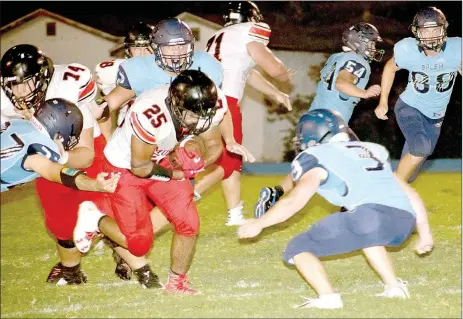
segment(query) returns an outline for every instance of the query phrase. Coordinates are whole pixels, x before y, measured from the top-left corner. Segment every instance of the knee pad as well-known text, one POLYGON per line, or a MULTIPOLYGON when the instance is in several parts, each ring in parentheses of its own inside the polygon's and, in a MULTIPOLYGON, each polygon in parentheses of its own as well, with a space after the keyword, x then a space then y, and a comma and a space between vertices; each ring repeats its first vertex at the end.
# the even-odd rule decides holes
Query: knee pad
POLYGON ((411 155, 421 157, 425 157, 429 156, 432 152, 432 145, 431 141, 429 137, 422 133, 417 133, 411 141, 407 141, 409 145, 411 155))
POLYGON ((57 239, 57 243, 62 247, 66 249, 70 249, 75 247, 74 241, 72 239, 66 240, 57 239))
POLYGON ((151 250, 154 238, 154 235, 136 235, 138 236, 133 236, 127 239, 128 248, 129 252, 135 256, 140 257, 145 255, 151 250))

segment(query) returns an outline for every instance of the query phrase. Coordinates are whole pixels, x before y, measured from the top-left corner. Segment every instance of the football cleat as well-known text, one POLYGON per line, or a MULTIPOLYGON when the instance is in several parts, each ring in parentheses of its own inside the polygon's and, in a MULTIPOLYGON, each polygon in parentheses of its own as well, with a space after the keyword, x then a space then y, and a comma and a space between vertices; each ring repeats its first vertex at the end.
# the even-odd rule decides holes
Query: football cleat
POLYGON ((163 291, 169 294, 184 295, 195 295, 200 294, 200 291, 188 287, 188 280, 186 274, 178 275, 174 274, 171 272, 169 272, 167 284, 164 287, 163 291))
POLYGON ((320 295, 319 298, 307 298, 300 296, 306 301, 300 305, 293 306, 294 309, 301 308, 307 308, 330 309, 339 309, 343 308, 343 301, 341 296, 339 293, 320 295))
POLYGON ((398 286, 394 287, 389 287, 385 286, 385 289, 383 293, 377 294, 376 295, 377 297, 394 298, 410 299, 410 295, 407 285, 408 287, 408 282, 398 279, 398 286))
POLYGON ((273 206, 274 206, 281 196, 281 192, 279 192, 276 188, 270 187, 266 187, 261 189, 258 202, 256 203, 254 213, 255 218, 260 218, 273 206))
POLYGON ((47 278, 46 282, 49 283, 57 283, 63 276, 63 267, 61 263, 62 262, 58 262, 51 270, 47 278))
POLYGON ((134 270, 134 272, 140 284, 143 289, 162 288, 163 288, 163 286, 160 282, 158 276, 153 272, 148 264, 138 269, 134 270))
POLYGON ((228 220, 227 218, 226 226, 234 226, 239 225, 237 226, 244 224, 245 220, 242 210, 243 210, 243 201, 240 201, 240 202, 237 207, 228 210, 228 220))

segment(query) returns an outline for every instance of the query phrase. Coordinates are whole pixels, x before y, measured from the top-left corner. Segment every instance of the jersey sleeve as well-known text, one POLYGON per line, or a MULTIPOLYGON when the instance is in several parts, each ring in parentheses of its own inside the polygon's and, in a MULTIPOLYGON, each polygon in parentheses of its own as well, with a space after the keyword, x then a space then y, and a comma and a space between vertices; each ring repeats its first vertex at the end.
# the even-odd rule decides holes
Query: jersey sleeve
POLYGON ((364 61, 360 61, 360 59, 350 58, 349 57, 346 61, 342 61, 341 64, 341 68, 340 66, 339 72, 343 70, 344 70, 354 75, 358 78, 364 78, 367 74, 367 68, 364 61))
POLYGON ((258 42, 262 43, 267 46, 269 42, 271 31, 270 27, 265 23, 253 23, 249 28, 246 35, 246 39, 245 43, 247 44, 251 42, 258 42))
POLYGON ((95 70, 96 77, 95 75, 96 82, 98 87, 102 92, 105 95, 109 94, 114 88, 116 86, 116 82, 117 74, 119 70, 120 60, 111 60, 109 61, 105 61, 100 63, 96 65, 95 70))
MULTIPOLYGON (((395 44, 393 49, 395 65, 396 64, 399 68, 404 69, 408 69, 408 68, 411 62, 410 59, 411 56, 413 59, 413 55, 411 51, 416 44, 412 43, 416 40, 409 38, 407 38, 400 41, 395 44)), ((415 49, 418 50, 418 48, 415 49)))
POLYGON ((95 120, 94 119, 90 109, 90 101, 82 101, 84 102, 79 102, 77 105, 81 112, 83 116, 83 129, 88 129, 94 127, 95 120))
POLYGON ((128 66, 127 65, 126 63, 122 64, 121 64, 118 69, 116 81, 116 85, 118 85, 126 89, 131 90, 132 90, 132 86, 131 86, 126 72, 124 69, 124 65, 128 66))
POLYGON ((145 99, 139 99, 132 105, 131 110, 129 117, 129 122, 134 135, 139 139, 144 142, 152 145, 156 144, 157 139, 156 138, 163 126, 163 125, 156 127, 155 115, 157 114, 156 109, 154 109, 152 104, 145 99))
POLYGON ((294 159, 291 165, 291 173, 293 180, 297 183, 303 175, 312 169, 316 167, 323 167, 319 163, 318 159, 313 154, 305 153, 307 152, 302 152, 294 159))

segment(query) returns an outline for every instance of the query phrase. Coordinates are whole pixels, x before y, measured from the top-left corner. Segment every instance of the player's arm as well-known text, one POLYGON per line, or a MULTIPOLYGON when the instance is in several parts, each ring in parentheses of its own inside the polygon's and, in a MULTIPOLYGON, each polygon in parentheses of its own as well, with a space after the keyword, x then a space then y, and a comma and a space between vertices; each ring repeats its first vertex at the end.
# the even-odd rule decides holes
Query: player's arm
POLYGON ((388 110, 388 100, 391 88, 395 78, 395 73, 400 69, 396 63, 394 56, 388 60, 384 67, 381 80, 381 89, 380 101, 378 106, 375 111, 377 117, 384 120, 387 119, 386 114, 388 110))
POLYGON ((207 167, 215 162, 221 155, 223 149, 222 142, 222 136, 218 127, 214 127, 199 135, 203 140, 207 151, 206 154, 207 154, 205 158, 203 158, 204 162, 204 167, 207 167))
POLYGON ((399 184, 407 195, 414 210, 416 214, 416 226, 420 239, 416 248, 418 253, 420 254, 428 252, 432 249, 433 245, 433 240, 431 230, 429 224, 426 208, 421 198, 417 192, 411 187, 401 179, 394 175, 394 177, 399 184))
POLYGON ((155 144, 149 144, 143 141, 136 136, 132 134, 131 141, 131 168, 130 170, 135 176, 163 181, 168 181, 172 179, 179 180, 183 179, 184 175, 182 171, 173 171, 169 169, 163 167, 156 163, 152 162, 151 158, 153 154, 157 147, 155 144))
POLYGON ((273 78, 282 82, 289 82, 291 79, 291 75, 288 69, 284 65, 281 60, 277 58, 265 44, 257 41, 252 41, 247 44, 247 49, 248 53, 259 67, 260 67, 268 74, 273 78))
POLYGON ((263 216, 259 219, 252 219, 246 224, 240 227, 239 232, 239 237, 244 238, 253 237, 260 233, 263 229, 285 221, 297 213, 306 205, 316 192, 321 183, 327 178, 328 174, 326 170, 320 167, 314 167, 308 171, 299 179, 299 183, 292 189, 290 193, 280 200, 263 216))
POLYGON ((60 164, 54 162, 44 156, 37 154, 33 155, 29 155, 25 160, 23 165, 25 169, 32 170, 34 171, 42 177, 50 181, 62 184, 68 187, 80 190, 98 192, 114 192, 120 177, 119 175, 114 175, 105 181, 104 177, 109 175, 106 173, 102 173, 95 179, 87 177, 83 171, 66 167, 60 164))
POLYGON ((250 73, 248 78, 247 83, 255 89, 275 101, 279 103, 284 105, 288 110, 292 109, 289 99, 288 95, 282 92, 265 78, 259 71, 253 69, 250 73))
POLYGON ((335 83, 336 89, 340 92, 349 96, 354 97, 366 99, 376 95, 379 95, 380 91, 379 86, 372 86, 369 90, 365 90, 360 88, 355 85, 358 81, 358 77, 351 73, 345 70, 341 70, 338 75, 335 83), (376 88, 375 92, 371 92, 371 88, 376 88))
POLYGON ((79 169, 83 168, 87 168, 91 166, 93 162, 95 154, 94 149, 93 126, 92 128, 83 129, 80 135, 80 139, 78 144, 71 150, 65 153, 67 157, 66 161, 61 163, 65 164, 70 167, 79 169))

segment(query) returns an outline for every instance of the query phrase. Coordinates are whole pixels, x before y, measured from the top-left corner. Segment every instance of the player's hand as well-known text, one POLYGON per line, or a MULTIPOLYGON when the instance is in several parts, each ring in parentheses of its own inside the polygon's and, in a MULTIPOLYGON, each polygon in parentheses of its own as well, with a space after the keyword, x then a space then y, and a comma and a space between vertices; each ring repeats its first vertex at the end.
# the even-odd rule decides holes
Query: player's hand
POLYGON ((62 157, 64 155, 66 151, 65 152, 64 146, 62 142, 63 139, 62 138, 57 132, 54 137, 54 141, 58 148, 60 156, 62 157))
POLYGON ((100 192, 103 192, 114 193, 118 184, 118 182, 121 176, 120 173, 112 173, 110 174, 106 172, 101 172, 97 175, 96 180, 96 190, 100 192))
POLYGON ((292 111, 292 107, 289 95, 286 94, 280 91, 277 95, 276 94, 275 100, 279 105, 283 105, 288 111, 292 111))
POLYGON ((183 147, 179 147, 175 152, 174 157, 175 161, 182 167, 185 172, 185 170, 190 171, 196 171, 203 170, 204 168, 205 163, 200 154, 193 150, 188 151, 183 147))
POLYGON ((371 85, 366 91, 363 98, 366 99, 379 96, 381 92, 381 88, 380 85, 371 85))
POLYGON ((202 169, 196 170, 185 170, 183 171, 185 180, 186 179, 194 179, 198 173, 199 173, 205 170, 203 167, 202 169))
POLYGON ((240 155, 243 157, 243 161, 248 162, 254 162, 255 160, 254 156, 243 146, 233 141, 234 142, 227 142, 226 144, 226 148, 229 152, 240 155))
POLYGON ((375 111, 376 117, 382 120, 387 120, 388 118, 386 115, 388 111, 388 106, 389 105, 380 103, 376 108, 375 111))
POLYGON ((425 236, 420 236, 419 240, 418 241, 415 246, 416 251, 418 255, 422 255, 427 253, 431 251, 433 249, 434 243, 433 239, 431 234, 429 234, 425 236))
POLYGON ((257 236, 263 229, 259 224, 257 219, 249 219, 245 221, 245 223, 238 228, 238 237, 241 238, 252 238, 257 236))
POLYGON ((99 99, 92 100, 90 104, 90 108, 93 118, 97 120, 103 120, 109 117, 109 114, 107 114, 109 110, 109 106, 107 102, 100 98, 99 99))

